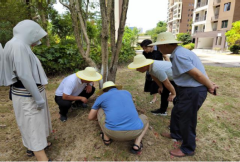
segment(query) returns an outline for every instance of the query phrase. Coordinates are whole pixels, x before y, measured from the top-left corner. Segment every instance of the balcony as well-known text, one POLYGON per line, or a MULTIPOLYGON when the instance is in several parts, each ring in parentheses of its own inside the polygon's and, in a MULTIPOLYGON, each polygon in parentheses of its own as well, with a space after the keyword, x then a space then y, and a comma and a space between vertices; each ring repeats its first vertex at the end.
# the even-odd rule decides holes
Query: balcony
POLYGON ((201 17, 196 17, 194 22, 196 22, 205 21, 206 19, 206 15, 201 17))
POLYGON ((214 6, 219 6, 221 2, 221 0, 214 0, 213 5, 214 6))
POLYGON ((199 8, 207 5, 208 3, 206 0, 205 2, 201 2, 197 3, 197 7, 195 8, 199 8))
POLYGON ((217 21, 219 16, 219 14, 214 15, 211 19, 211 21, 217 21))
POLYGON ((195 30, 194 33, 195 34, 204 32, 204 30, 195 30))

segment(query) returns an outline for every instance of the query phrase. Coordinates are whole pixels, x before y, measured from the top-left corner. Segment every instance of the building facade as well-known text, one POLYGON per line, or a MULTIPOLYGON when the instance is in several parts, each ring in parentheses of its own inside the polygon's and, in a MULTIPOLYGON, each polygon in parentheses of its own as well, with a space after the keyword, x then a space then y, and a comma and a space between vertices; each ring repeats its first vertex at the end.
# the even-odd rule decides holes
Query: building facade
POLYGON ((240 7, 240 0, 195 0, 194 7, 193 19, 192 30, 192 35, 196 50, 197 49, 215 49, 217 48, 223 50, 227 48, 225 33, 232 28, 232 23, 236 21, 240 20, 240 12, 236 10, 240 7))
POLYGON ((187 33, 187 32, 191 33, 191 27, 193 15, 194 5, 194 0, 168 0, 168 16, 167 21, 168 27, 168 31, 174 33, 172 34, 176 35, 179 33, 187 33))

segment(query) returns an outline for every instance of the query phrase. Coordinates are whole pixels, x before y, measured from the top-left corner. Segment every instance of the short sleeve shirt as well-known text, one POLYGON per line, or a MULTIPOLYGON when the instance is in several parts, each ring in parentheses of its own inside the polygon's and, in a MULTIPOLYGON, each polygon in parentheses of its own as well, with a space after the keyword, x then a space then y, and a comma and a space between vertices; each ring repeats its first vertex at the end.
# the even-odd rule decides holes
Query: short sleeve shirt
POLYGON ((76 73, 73 74, 68 76, 69 77, 64 78, 62 82, 60 84, 55 93, 56 96, 62 96, 63 94, 63 93, 67 95, 77 96, 83 91, 87 84, 86 83, 82 83, 80 77, 79 79, 76 75, 76 73))
POLYGON ((97 98, 93 106, 92 105, 92 109, 97 110, 101 107, 103 109, 106 116, 105 123, 106 128, 111 130, 118 131, 138 130, 143 128, 143 123, 139 117, 137 111, 133 102, 131 94, 128 91, 124 90, 118 90, 117 88, 113 88, 109 90, 110 91, 104 93, 97 98))
POLYGON ((153 64, 150 65, 149 73, 157 78, 158 78, 158 80, 162 82, 166 80, 168 78, 169 80, 173 80, 172 73, 172 68, 171 70, 172 65, 171 62, 167 61, 158 61, 154 60, 153 64))
POLYGON ((193 68, 197 68, 199 70, 206 76, 205 68, 196 54, 189 50, 180 46, 178 46, 172 53, 170 58, 172 62, 172 65, 173 79, 176 84, 177 85, 183 87, 195 87, 202 86, 202 84, 197 81, 191 76, 187 73, 187 72, 193 69, 193 68))

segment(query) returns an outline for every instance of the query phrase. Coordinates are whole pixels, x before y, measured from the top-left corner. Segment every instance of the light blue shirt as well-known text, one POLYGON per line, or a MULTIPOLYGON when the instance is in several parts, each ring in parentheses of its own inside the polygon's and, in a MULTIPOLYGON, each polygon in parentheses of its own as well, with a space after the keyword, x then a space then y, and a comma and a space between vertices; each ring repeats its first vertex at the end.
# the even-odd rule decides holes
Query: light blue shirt
POLYGON ((137 111, 133 102, 131 94, 128 91, 124 90, 118 90, 117 88, 113 88, 106 92, 105 92, 97 98, 93 106, 92 105, 92 109, 96 110, 100 108, 102 108, 103 109, 106 116, 105 120, 105 124, 106 128, 111 130, 118 131, 138 130, 143 128, 144 124, 143 123, 139 117, 137 111))
POLYGON ((158 78, 158 80, 162 82, 166 80, 168 78, 169 80, 173 80, 172 69, 171 70, 172 64, 172 63, 168 61, 158 61, 154 60, 153 64, 150 65, 149 73, 157 78, 158 78))
POLYGON ((172 62, 172 65, 173 79, 176 84, 177 85, 183 87, 195 87, 202 86, 202 84, 197 81, 191 76, 187 73, 189 71, 193 69, 193 68, 197 68, 199 70, 207 77, 204 66, 203 65, 197 55, 191 51, 187 49, 180 46, 178 46, 172 53, 170 58, 172 62))
POLYGON ((63 80, 57 89, 55 93, 56 96, 63 96, 63 93, 67 95, 77 96, 83 91, 87 84, 86 83, 82 83, 80 78, 77 77, 75 72, 74 74, 70 75, 67 77, 63 79, 63 80))

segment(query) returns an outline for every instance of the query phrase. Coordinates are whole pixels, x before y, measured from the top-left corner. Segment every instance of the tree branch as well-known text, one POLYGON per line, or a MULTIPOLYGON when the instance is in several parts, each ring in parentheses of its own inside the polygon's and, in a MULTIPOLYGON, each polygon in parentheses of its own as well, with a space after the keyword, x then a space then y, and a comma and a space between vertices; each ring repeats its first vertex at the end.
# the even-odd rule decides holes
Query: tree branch
POLYGON ((64 6, 70 10, 70 9, 69 5, 64 4, 62 1, 63 0, 59 0, 60 3, 64 6))

